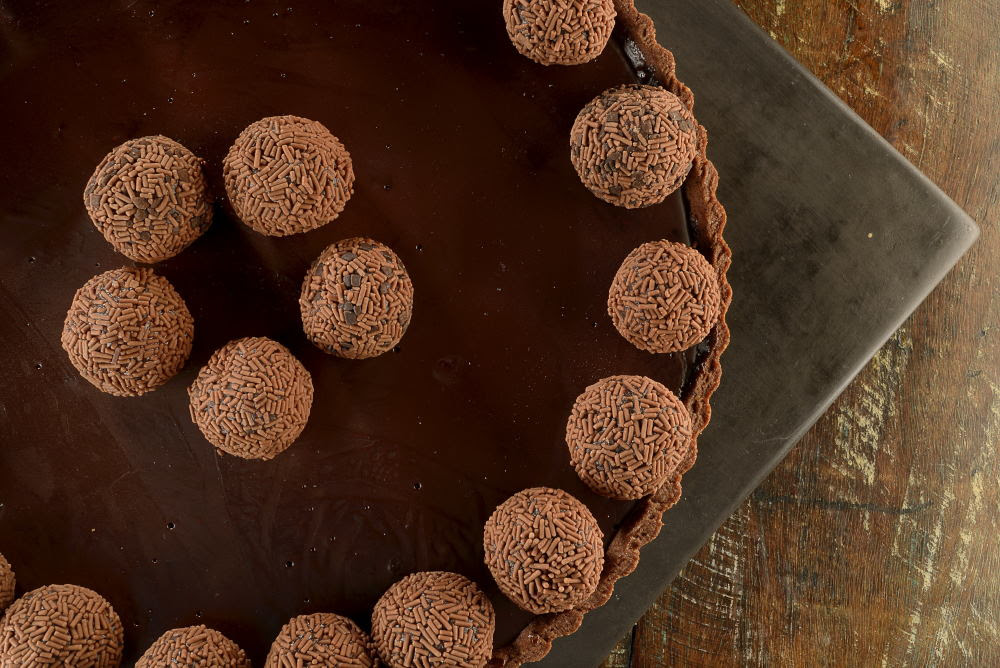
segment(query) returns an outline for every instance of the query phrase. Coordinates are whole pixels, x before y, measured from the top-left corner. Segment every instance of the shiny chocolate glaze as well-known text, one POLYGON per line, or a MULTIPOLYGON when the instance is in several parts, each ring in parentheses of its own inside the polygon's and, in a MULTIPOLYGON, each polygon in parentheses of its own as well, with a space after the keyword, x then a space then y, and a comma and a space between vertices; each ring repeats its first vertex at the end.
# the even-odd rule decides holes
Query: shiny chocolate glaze
POLYGON ((631 248, 658 237, 687 242, 688 226, 680 194, 653 208, 626 212, 599 201, 580 184, 569 161, 568 132, 578 109, 607 87, 636 80, 617 35, 599 61, 580 67, 541 67, 518 55, 507 39, 498 3, 445 0, 428 4, 367 2, 182 2, 91 7, 85 3, 38 5, 18 0, 0 5, 0 142, 4 156, 0 195, 0 549, 16 568, 20 592, 51 582, 91 586, 109 599, 125 621, 128 663, 169 627, 205 622, 231 636, 259 662, 282 624, 293 615, 316 611, 343 612, 367 627, 374 600, 395 580, 415 570, 451 569, 479 581, 498 609, 497 646, 509 642, 531 618, 500 596, 482 562, 481 527, 497 503, 524 487, 543 485, 564 488, 588 504, 610 539, 632 506, 593 495, 575 476, 563 440, 565 419, 576 395, 596 379, 613 374, 647 374, 679 392, 693 370, 694 353, 654 356, 635 349, 615 332, 606 313, 607 288, 618 265, 631 248), (164 133, 203 157, 218 202, 211 230, 180 256, 155 266, 183 295, 196 319, 194 352, 181 375, 143 398, 123 399, 101 394, 77 375, 58 344, 63 317, 75 290, 94 274, 129 262, 109 247, 87 218, 80 196, 87 179, 105 152, 128 138, 164 133), (241 129, 260 117, 287 113, 320 120, 348 146, 357 172, 356 192, 339 219, 315 232, 282 239, 262 237, 235 221, 224 200, 220 160, 241 129), (291 348, 315 377, 313 416, 300 441, 270 463, 217 455, 188 418, 186 388, 212 352, 232 338, 270 335, 291 348), (331 358, 309 344, 301 330, 296 297, 308 264, 333 240, 368 235, 393 246, 409 269, 416 291, 414 319, 398 350, 367 362, 331 358))

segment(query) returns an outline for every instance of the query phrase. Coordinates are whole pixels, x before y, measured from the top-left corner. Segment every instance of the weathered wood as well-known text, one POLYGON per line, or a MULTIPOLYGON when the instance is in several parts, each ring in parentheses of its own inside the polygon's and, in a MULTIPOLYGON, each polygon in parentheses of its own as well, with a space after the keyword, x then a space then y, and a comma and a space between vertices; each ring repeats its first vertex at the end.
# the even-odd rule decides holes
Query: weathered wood
POLYGON ((697 665, 1000 665, 1000 454, 1000 281, 996 265, 1000 252, 1000 17, 994 0, 735 0, 747 13, 981 223, 982 240, 895 335, 786 460, 700 552, 604 664, 607 668, 697 665))

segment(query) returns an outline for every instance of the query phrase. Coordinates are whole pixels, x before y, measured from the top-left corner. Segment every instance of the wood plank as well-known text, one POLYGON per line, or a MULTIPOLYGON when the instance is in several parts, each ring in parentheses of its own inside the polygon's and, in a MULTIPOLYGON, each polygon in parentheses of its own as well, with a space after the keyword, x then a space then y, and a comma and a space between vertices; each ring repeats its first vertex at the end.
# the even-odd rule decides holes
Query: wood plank
POLYGON ((1000 205, 1000 18, 993 0, 796 0, 735 0, 737 4, 980 223, 982 239, 882 350, 784 462, 699 553, 603 665, 607 668, 700 665, 1000 665, 1000 551, 998 545, 1000 406, 1000 283, 996 269, 1000 240, 996 228, 1000 205))

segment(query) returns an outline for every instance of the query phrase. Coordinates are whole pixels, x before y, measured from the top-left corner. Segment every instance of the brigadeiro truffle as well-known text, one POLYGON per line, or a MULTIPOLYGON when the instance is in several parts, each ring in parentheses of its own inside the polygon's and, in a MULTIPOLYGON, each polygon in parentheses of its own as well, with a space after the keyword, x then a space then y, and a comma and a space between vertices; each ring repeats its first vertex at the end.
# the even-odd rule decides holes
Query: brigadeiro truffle
POLYGON ((710 264, 698 251, 682 244, 662 240, 643 244, 628 255, 616 273, 609 291, 608 310, 614 325, 624 338, 640 349, 653 353, 668 353, 687 349, 703 340, 720 318, 721 296, 717 275, 710 264))
POLYGON ((148 136, 126 142, 108 153, 95 170, 84 190, 84 204, 95 226, 118 252, 137 262, 154 263, 175 256, 197 239, 212 223, 211 201, 202 168, 202 161, 181 144, 164 136, 148 136))
POLYGON ((317 613, 295 617, 285 624, 272 645, 265 664, 265 668, 278 668, 293 667, 297 668, 334 666, 346 668, 373 668, 377 663, 372 642, 368 635, 349 619, 332 613, 317 613))
POLYGON ((523 490, 503 502, 488 519, 484 531, 485 561, 501 591, 521 608, 537 614, 553 613, 569 609, 588 598, 595 592, 602 572, 604 559, 603 534, 594 517, 584 504, 562 490, 541 487, 523 490))
POLYGON ((375 357, 391 349, 400 341, 410 322, 413 306, 413 284, 400 258, 387 246, 368 238, 351 238, 333 244, 325 249, 313 263, 304 280, 299 301, 303 327, 308 338, 317 346, 329 353, 352 359, 375 357))
POLYGON ((96 592, 76 585, 49 585, 26 593, 9 607, 0 625, 0 666, 85 666, 91 668, 117 668, 121 662, 123 643, 123 629, 119 617, 110 604, 96 592))
POLYGON ((201 625, 170 630, 159 637, 147 650, 135 664, 136 668, 155 668, 179 666, 222 668, 249 668, 250 664, 243 650, 235 643, 219 632, 201 625))
POLYGON ((226 190, 235 212, 243 222, 259 233, 280 237, 309 231, 326 224, 338 216, 353 193, 354 174, 350 155, 342 143, 322 123, 295 116, 277 116, 261 119, 245 128, 230 149, 222 164, 226 190))
POLYGON ((598 494, 622 500, 637 499, 653 492, 673 473, 689 452, 692 444, 691 420, 685 405, 665 386, 647 377, 622 375, 605 378, 591 385, 576 399, 566 426, 566 440, 572 464, 583 481, 598 494))
POLYGON ((607 90, 584 107, 575 120, 570 135, 571 160, 583 184, 601 199, 615 205, 631 209, 643 207, 659 203, 681 186, 690 170, 697 151, 697 124, 688 109, 678 97, 660 87, 632 84, 607 90))
POLYGON ((307 423, 313 399, 313 386, 310 374, 286 347, 268 338, 252 337, 232 341, 216 351, 202 369, 189 389, 189 405, 191 417, 208 441, 224 452, 248 459, 270 459, 283 451, 297 439, 307 423))
POLYGON ((379 656, 392 668, 406 668, 435 665, 483 667, 491 657, 495 622, 495 615, 490 601, 473 582, 459 574, 435 571, 415 573, 395 583, 375 604, 372 621, 372 634, 379 656))
POLYGON ((76 292, 65 319, 61 342, 72 364, 86 380, 102 391, 118 396, 139 396, 160 386, 172 377, 183 367, 191 350, 194 331, 194 321, 184 301, 169 282, 148 268, 122 268, 108 271, 90 279, 76 292))
POLYGON ((10 564, 2 554, 0 554, 0 614, 14 601, 15 579, 15 574, 10 564))
POLYGON ((616 14, 612 0, 574 0, 568 3, 561 0, 504 0, 503 11, 508 35, 516 48, 521 54, 543 65, 559 64, 572 65, 589 62, 601 54, 613 30, 616 14))
POLYGON ((568 610, 595 592, 604 566, 604 535, 587 507, 562 490, 545 487, 534 487, 519 492, 499 505, 487 521, 483 534, 483 545, 486 555, 486 563, 502 592, 522 609, 538 614, 568 610))

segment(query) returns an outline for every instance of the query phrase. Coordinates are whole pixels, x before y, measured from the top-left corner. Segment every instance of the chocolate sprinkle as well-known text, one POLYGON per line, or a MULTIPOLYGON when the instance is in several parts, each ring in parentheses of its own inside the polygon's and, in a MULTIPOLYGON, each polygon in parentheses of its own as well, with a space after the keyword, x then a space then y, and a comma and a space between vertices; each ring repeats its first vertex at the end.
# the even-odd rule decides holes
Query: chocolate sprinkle
POLYGON ((123 646, 123 627, 117 614, 109 603, 96 592, 76 585, 50 585, 28 592, 11 605, 0 623, 0 666, 40 667, 45 666, 70 666, 94 668, 116 668, 121 661, 123 646))
POLYGON ((575 0, 568 2, 561 0, 504 0, 503 12, 508 34, 516 49, 523 55, 543 65, 575 65, 592 61, 602 53, 613 30, 616 14, 612 0, 575 0))
POLYGON ((194 332, 194 321, 184 301, 169 282, 148 268, 123 268, 108 271, 90 279, 76 292, 65 319, 61 342, 71 362, 83 378, 102 391, 117 396, 139 396, 165 383, 183 367, 191 350, 194 332))
POLYGON ((658 86, 631 84, 607 90, 584 107, 575 120, 570 135, 571 160, 583 184, 601 199, 615 205, 631 209, 648 206, 661 202, 681 186, 690 170, 697 151, 697 124, 690 112, 677 96, 658 86))
POLYGON ((392 668, 404 668, 434 666, 484 666, 491 656, 495 621, 493 608, 489 600, 472 581, 459 574, 435 571, 417 573, 407 576, 390 587, 375 605, 372 621, 372 634, 380 657, 392 668))
POLYGON ((137 662, 135 668, 187 667, 192 668, 250 668, 250 663, 242 649, 234 642, 219 632, 201 625, 170 630, 161 635, 147 650, 137 662))
POLYGON ((333 244, 325 249, 313 263, 303 282, 299 302, 304 331, 311 342, 326 352, 347 358, 357 359, 375 357, 392 349, 402 338, 410 322, 413 306, 413 284, 400 258, 388 247, 372 239, 350 238, 333 244))
POLYGON ((350 619, 331 613, 317 613, 295 617, 285 624, 272 645, 266 660, 265 668, 299 668, 335 666, 339 668, 372 668, 378 665, 373 644, 369 636, 350 619))
POLYGON ((594 517, 584 504, 562 490, 540 487, 524 490, 510 497, 497 508, 486 523, 484 531, 485 561, 501 591, 521 608, 537 614, 553 613, 569 609, 585 600, 595 592, 602 572, 604 560, 603 535, 594 517))
POLYGON ((203 161, 182 145, 164 136, 148 136, 128 141, 108 153, 96 169, 86 185, 83 196, 85 207, 93 223, 116 251, 137 262, 155 263, 175 256, 197 239, 212 224, 211 200, 202 168, 203 161))
POLYGON ((719 320, 721 309, 721 294, 717 275, 706 259, 696 250, 682 244, 662 240, 643 244, 628 255, 616 273, 609 292, 608 311, 615 326, 624 338, 640 349, 653 353, 666 353, 684 350, 702 341, 719 320))
POLYGON ((296 116, 277 116, 261 119, 245 128, 230 149, 223 163, 223 175, 227 194, 238 217, 256 232, 271 236, 284 236, 310 231, 326 224, 338 216, 353 193, 354 173, 350 154, 341 142, 321 123, 296 116))
POLYGON ((15 581, 15 574, 10 564, 2 554, 0 554, 0 614, 14 601, 15 581))
POLYGON ((572 464, 585 484, 598 494, 621 500, 638 499, 657 490, 684 459, 692 444, 692 429, 690 417, 684 404, 665 386, 647 377, 622 375, 605 378, 591 385, 576 399, 566 427, 566 440, 572 464))
POLYGON ((283 451, 297 439, 308 421, 313 398, 313 386, 310 374, 284 346, 268 338, 252 337, 232 341, 215 352, 189 388, 190 414, 206 439, 220 450, 247 459, 270 459, 283 451))

